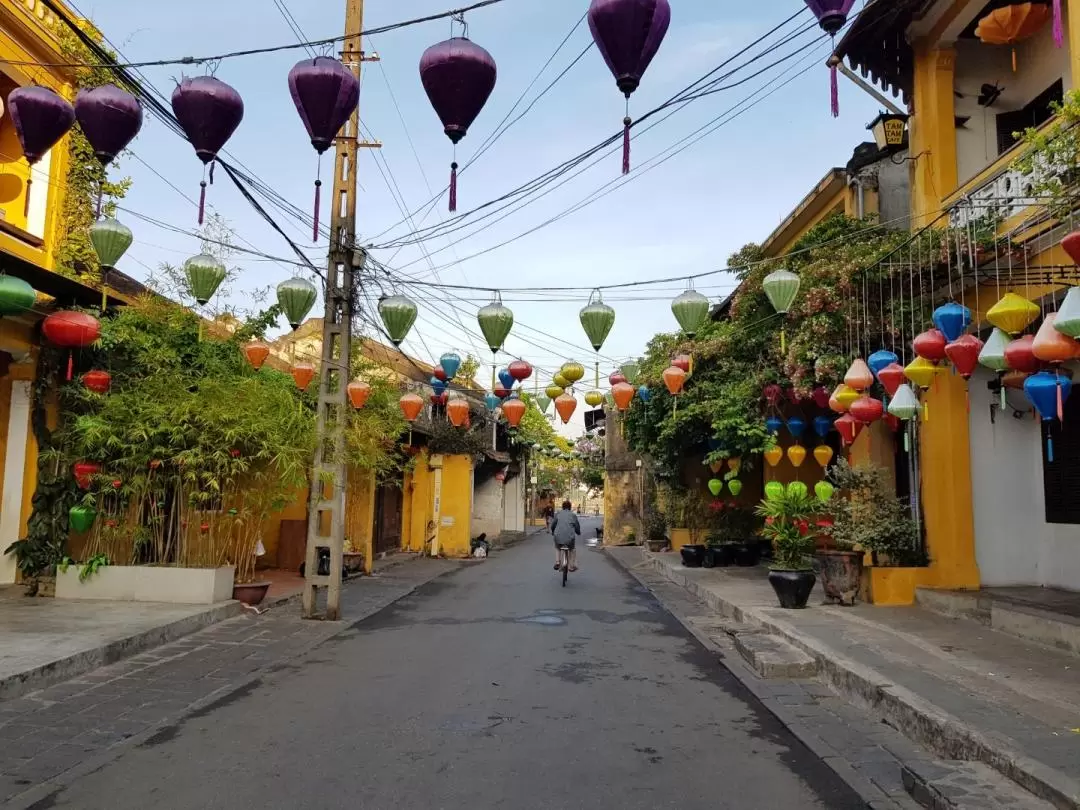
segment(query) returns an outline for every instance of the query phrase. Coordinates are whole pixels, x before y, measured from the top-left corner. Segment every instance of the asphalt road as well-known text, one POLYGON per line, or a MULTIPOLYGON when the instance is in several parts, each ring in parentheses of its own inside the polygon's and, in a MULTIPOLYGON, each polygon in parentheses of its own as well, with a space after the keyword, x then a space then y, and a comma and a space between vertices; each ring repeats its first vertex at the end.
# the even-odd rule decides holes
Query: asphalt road
MULTIPOLYGON (((572 808, 793 810, 810 807, 843 810, 865 806, 825 765, 799 743, 643 589, 603 555, 579 545, 579 566, 565 590, 560 585, 549 538, 541 536, 428 584, 412 596, 316 649, 307 659, 263 679, 255 687, 163 733, 44 801, 41 807, 87 810, 297 810, 337 808, 387 810, 567 809, 572 808)), ((596 520, 583 521, 586 536, 592 536, 596 520)))

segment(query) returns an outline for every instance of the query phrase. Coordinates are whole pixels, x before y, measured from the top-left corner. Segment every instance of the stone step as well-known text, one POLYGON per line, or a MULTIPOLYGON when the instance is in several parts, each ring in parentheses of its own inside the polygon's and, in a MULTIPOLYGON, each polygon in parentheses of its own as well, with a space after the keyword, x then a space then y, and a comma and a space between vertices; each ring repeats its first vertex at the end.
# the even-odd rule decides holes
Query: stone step
POLYGON ((1033 795, 989 766, 976 762, 955 761, 911 762, 902 768, 903 786, 920 806, 933 810, 1054 810, 1054 805, 1033 795))
POLYGON ((775 636, 755 632, 753 633, 737 633, 734 637, 735 646, 741 655, 763 679, 807 679, 815 677, 817 673, 817 661, 807 654, 775 636))

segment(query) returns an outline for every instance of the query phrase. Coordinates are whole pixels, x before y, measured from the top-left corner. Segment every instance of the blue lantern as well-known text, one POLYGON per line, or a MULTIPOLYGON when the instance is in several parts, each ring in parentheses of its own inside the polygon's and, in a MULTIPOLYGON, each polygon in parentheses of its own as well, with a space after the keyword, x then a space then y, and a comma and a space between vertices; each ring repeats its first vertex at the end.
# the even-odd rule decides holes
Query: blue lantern
POLYGON ((886 350, 880 350, 870 355, 866 360, 876 379, 880 370, 891 364, 900 362, 898 356, 893 352, 886 350))
POLYGON ((784 427, 784 421, 780 417, 774 416, 770 416, 765 421, 765 423, 768 433, 773 435, 778 434, 780 430, 784 427))
POLYGON ((510 373, 506 367, 498 370, 498 379, 504 389, 512 389, 515 383, 515 378, 510 373))
POLYGON ((456 375, 461 365, 462 361, 459 355, 453 352, 449 352, 442 355, 439 362, 448 380, 452 380, 456 375))
MULTIPOLYGON (((1024 384, 1024 392, 1027 399, 1035 408, 1043 422, 1047 422, 1060 415, 1062 405, 1071 392, 1072 382, 1068 377, 1046 371, 1042 371, 1028 377, 1024 384)), ((1052 439, 1048 431, 1047 436, 1047 460, 1052 463, 1054 459, 1052 439)))
POLYGON ((489 392, 484 397, 485 406, 488 411, 493 411, 500 405, 501 401, 499 397, 493 393, 489 392))
POLYGON ((972 323, 972 314, 970 309, 955 302, 949 302, 939 307, 933 312, 932 319, 935 326, 945 337, 948 342, 952 342, 958 339, 972 323))
POLYGON ((643 385, 640 385, 637 392, 638 396, 643 403, 648 403, 651 397, 651 393, 647 386, 643 385))
POLYGON ((807 425, 806 420, 799 416, 793 416, 787 420, 786 426, 791 435, 797 440, 801 438, 806 429, 807 425))
POLYGON ((448 383, 434 376, 430 378, 429 382, 436 396, 441 396, 446 390, 448 386, 448 383))
POLYGON ((813 421, 813 427, 814 431, 819 438, 824 439, 826 438, 833 427, 833 420, 826 416, 816 416, 813 421))

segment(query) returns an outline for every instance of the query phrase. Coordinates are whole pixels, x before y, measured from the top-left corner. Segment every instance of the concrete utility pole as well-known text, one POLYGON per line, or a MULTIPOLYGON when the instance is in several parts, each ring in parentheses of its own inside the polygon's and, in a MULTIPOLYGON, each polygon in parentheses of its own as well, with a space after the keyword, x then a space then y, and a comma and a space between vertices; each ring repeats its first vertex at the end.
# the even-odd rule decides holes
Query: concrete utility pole
MULTIPOLYGON (((324 321, 317 420, 317 438, 310 492, 302 616, 307 619, 316 617, 318 587, 328 588, 326 619, 337 620, 340 616, 340 600, 345 530, 344 518, 347 476, 345 432, 348 417, 346 391, 349 380, 352 342, 352 320, 356 275, 363 267, 366 257, 363 249, 355 247, 357 195, 357 156, 360 147, 378 146, 359 140, 359 113, 356 109, 336 140, 333 193, 331 199, 330 248, 326 276, 324 321), (330 550, 329 575, 318 573, 318 550, 322 546, 330 550)), ((361 40, 364 0, 346 0, 345 38, 341 60, 359 79, 362 61, 377 61, 377 56, 366 58, 361 49, 361 40)))

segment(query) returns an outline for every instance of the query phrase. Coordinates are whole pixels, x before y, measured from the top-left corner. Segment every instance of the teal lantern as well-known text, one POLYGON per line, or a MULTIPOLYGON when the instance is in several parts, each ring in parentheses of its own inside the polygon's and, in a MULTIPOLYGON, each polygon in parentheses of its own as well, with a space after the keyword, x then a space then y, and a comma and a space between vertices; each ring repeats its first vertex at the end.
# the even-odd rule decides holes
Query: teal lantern
POLYGON ((96 221, 89 227, 89 237, 100 264, 102 268, 115 269, 116 265, 133 242, 133 233, 129 228, 114 218, 107 217, 96 221))
POLYGON ((215 293, 226 276, 227 272, 224 263, 212 256, 204 253, 188 259, 184 264, 184 269, 188 282, 189 290, 199 305, 205 305, 215 293))
POLYGON ((672 301, 671 309, 682 330, 688 337, 693 338, 698 330, 703 324, 709 313, 710 305, 707 297, 691 288, 683 292, 672 301))
POLYGON ((478 324, 491 351, 495 354, 502 349, 514 323, 514 316, 512 311, 507 307, 503 305, 500 294, 496 291, 493 301, 480 309, 477 315, 478 324))
POLYGON ((547 410, 551 403, 551 399, 545 394, 539 394, 534 397, 534 399, 541 413, 546 413, 547 410))
POLYGON ((277 296, 279 305, 286 316, 291 327, 294 331, 305 320, 317 300, 318 292, 314 284, 305 278, 295 277, 280 283, 277 288, 277 296))
POLYGON ((595 351, 599 352, 614 324, 616 315, 614 309, 603 302, 600 290, 594 290, 586 306, 580 310, 579 319, 588 338, 595 351))
POLYGON ((410 331, 417 317, 417 306, 411 299, 402 295, 394 295, 380 300, 378 306, 379 313, 388 335, 395 346, 399 347, 410 331))
POLYGON ((800 280, 799 276, 785 269, 779 269, 765 277, 762 283, 763 290, 776 312, 783 315, 788 312, 797 295, 800 285, 800 280))
POLYGON ((7 275, 0 275, 0 316, 21 314, 31 309, 36 301, 36 294, 32 286, 22 279, 7 275))

